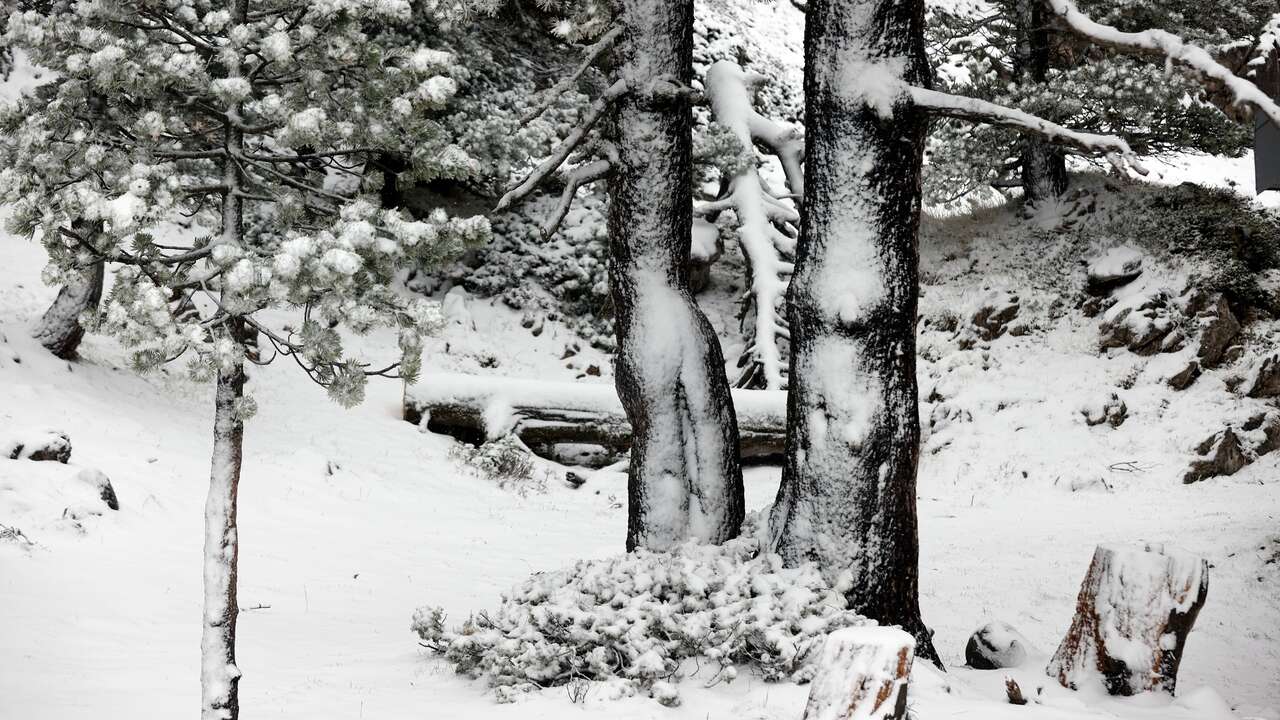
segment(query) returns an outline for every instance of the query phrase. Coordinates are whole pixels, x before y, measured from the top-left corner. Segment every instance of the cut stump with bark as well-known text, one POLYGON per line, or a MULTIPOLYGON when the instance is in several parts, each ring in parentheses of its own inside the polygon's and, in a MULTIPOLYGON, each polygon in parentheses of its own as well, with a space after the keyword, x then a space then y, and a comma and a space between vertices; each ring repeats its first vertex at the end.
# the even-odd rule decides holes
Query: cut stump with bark
POLYGON ((1067 688, 1078 689, 1090 684, 1101 684, 1109 694, 1128 696, 1157 689, 1174 694, 1178 669, 1186 641, 1208 593, 1208 561, 1158 543, 1134 546, 1098 545, 1080 591, 1073 623, 1045 671, 1067 688))
POLYGON ((897 628, 872 626, 841 629, 829 635, 824 646, 819 667, 813 681, 802 720, 899 720, 906 717, 907 686, 915 651, 915 639, 908 633, 897 628))

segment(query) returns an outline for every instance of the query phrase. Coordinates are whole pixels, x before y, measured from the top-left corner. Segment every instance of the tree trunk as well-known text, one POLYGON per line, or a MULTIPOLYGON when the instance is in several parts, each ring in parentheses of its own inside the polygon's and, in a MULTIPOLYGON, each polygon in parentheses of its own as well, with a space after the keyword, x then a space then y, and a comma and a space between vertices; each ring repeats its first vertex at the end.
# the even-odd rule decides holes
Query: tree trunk
POLYGON ((911 635, 897 629, 878 627, 857 627, 834 631, 826 640, 818 670, 813 680, 802 720, 901 720, 907 717, 907 697, 908 681, 914 656, 915 642, 911 635))
MULTIPOLYGON (((237 362, 218 371, 215 404, 214 439, 209 490, 205 514, 204 573, 204 620, 202 640, 202 720, 235 720, 238 716, 238 685, 240 674, 235 662, 235 636, 238 611, 237 596, 238 537, 237 530, 237 498, 242 459, 243 423, 238 414, 238 401, 242 398, 245 379, 243 363, 237 362)), ((229 321, 232 337, 240 340, 245 322, 239 318, 229 321)))
MULTIPOLYGON (((1016 11, 1016 45, 1013 61, 1015 74, 1022 83, 1045 83, 1050 65, 1050 31, 1046 8, 1041 0, 1018 0, 1016 11)), ((1021 164, 1024 199, 1032 203, 1061 196, 1069 185, 1063 149, 1040 136, 1027 134, 1022 137, 1021 164)))
POLYGON ((882 90, 884 74, 919 86, 929 83, 923 40, 923 0, 810 0, 806 24, 806 196, 796 264, 789 292, 791 347, 786 464, 771 520, 772 546, 792 566, 812 560, 846 586, 851 608, 884 624, 900 625, 917 638, 917 655, 938 661, 919 610, 916 483, 919 437, 915 338, 918 280, 918 230, 921 199, 920 172, 927 116, 903 97, 890 97, 882 90))
POLYGON ((1182 654, 1189 633, 1208 594, 1208 561, 1155 544, 1135 547, 1101 545, 1096 550, 1080 591, 1073 623, 1045 671, 1065 686, 1076 690, 1089 683, 1100 683, 1109 694, 1127 696, 1158 689, 1173 695, 1182 654))
POLYGON ((616 388, 635 434, 629 477, 628 550, 643 546, 661 550, 691 537, 716 544, 739 534, 744 508, 735 416, 720 345, 711 324, 698 308, 687 284, 691 222, 691 113, 687 97, 654 92, 655 83, 666 80, 688 87, 692 79, 692 0, 617 0, 616 11, 624 33, 617 50, 619 69, 633 89, 618 101, 615 118, 619 164, 609 186, 610 277, 617 333, 616 388))
POLYGON ((97 261, 77 277, 62 287, 54 301, 33 330, 32 335, 47 349, 59 358, 73 359, 86 332, 79 319, 85 312, 95 309, 101 300, 104 283, 105 270, 103 261, 97 261))

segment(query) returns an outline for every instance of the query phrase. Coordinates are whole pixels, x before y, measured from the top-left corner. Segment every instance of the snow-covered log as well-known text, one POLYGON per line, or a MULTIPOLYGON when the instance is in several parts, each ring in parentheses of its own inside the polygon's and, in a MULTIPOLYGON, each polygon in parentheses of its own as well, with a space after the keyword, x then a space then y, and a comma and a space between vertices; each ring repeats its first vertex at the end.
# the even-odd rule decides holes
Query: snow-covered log
POLYGON ((786 463, 771 519, 772 546, 790 566, 813 560, 832 577, 843 577, 850 608, 885 625, 901 625, 917 639, 917 655, 936 661, 937 655, 919 610, 916 481, 920 434, 916 372, 916 329, 919 262, 920 176, 929 113, 912 102, 902 88, 927 83, 930 73, 923 43, 924 0, 811 0, 806 19, 806 196, 795 269, 790 289, 791 362, 786 463))
POLYGON ((1237 103, 1247 103, 1266 115, 1274 125, 1280 125, 1280 106, 1252 81, 1238 76, 1229 68, 1219 62, 1210 50, 1188 42, 1178 36, 1163 30, 1149 29, 1139 32, 1126 32, 1109 25, 1096 22, 1080 10, 1072 0, 1044 0, 1058 17, 1073 31, 1097 43, 1123 52, 1164 57, 1170 63, 1179 63, 1220 84, 1232 95, 1237 103))
POLYGON ((33 329, 32 336, 57 357, 67 359, 74 357, 85 332, 79 318, 86 312, 96 308, 102 296, 105 270, 103 261, 97 261, 82 273, 65 284, 60 290, 56 298, 33 329))
POLYGON ((1078 596, 1076 614, 1068 631, 1045 671, 1066 687, 1076 689, 1099 683, 1109 694, 1126 696, 1157 689, 1173 694, 1185 642, 1208 593, 1208 565, 1207 560, 1158 544, 1136 546, 1100 545, 1096 550, 1078 596))
POLYGON ((906 708, 908 681, 914 656, 915 641, 910 634, 895 628, 870 626, 837 630, 828 636, 817 672, 812 682, 803 720, 900 720, 906 717, 906 708))
MULTIPOLYGON (((792 262, 788 258, 793 255, 799 216, 795 209, 770 193, 763 185, 756 164, 750 161, 729 181, 726 197, 736 217, 739 243, 749 266, 751 331, 747 335, 747 347, 738 365, 747 366, 737 385, 750 387, 756 376, 762 376, 765 389, 782 389, 785 385, 782 345, 789 339, 789 330, 782 314, 792 262)), ((803 191, 802 167, 803 135, 797 128, 777 123, 759 114, 753 106, 753 91, 767 80, 763 76, 745 71, 735 63, 718 60, 707 72, 705 82, 706 92, 715 120, 733 134, 747 153, 753 153, 757 144, 764 146, 782 162, 790 196, 800 197, 803 191)))
MULTIPOLYGON (((631 447, 631 427, 613 386, 601 383, 553 382, 538 380, 431 373, 405 389, 403 419, 415 424, 426 422, 426 428, 474 442, 513 434, 538 454, 555 458, 557 445, 596 445, 612 455, 623 453, 631 447)), ((734 390, 732 394, 738 422, 742 458, 763 460, 782 456, 785 432, 786 397, 784 391, 734 390)))
POLYGON ((692 117, 689 88, 692 82, 693 0, 614 0, 615 18, 624 31, 615 52, 618 70, 634 89, 616 100, 613 142, 618 152, 618 166, 609 185, 610 288, 616 316, 617 348, 614 381, 634 433, 629 471, 627 548, 665 549, 691 538, 716 544, 738 535, 745 512, 735 414, 717 334, 691 294, 688 276, 692 222, 692 117))

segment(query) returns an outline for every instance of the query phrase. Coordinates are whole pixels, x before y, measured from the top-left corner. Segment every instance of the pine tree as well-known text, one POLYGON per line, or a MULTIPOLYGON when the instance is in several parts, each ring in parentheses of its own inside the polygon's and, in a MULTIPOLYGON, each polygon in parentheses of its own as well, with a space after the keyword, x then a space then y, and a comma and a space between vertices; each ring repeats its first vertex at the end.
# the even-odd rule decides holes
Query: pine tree
POLYGON ((288 356, 344 406, 360 402, 369 375, 414 378, 420 365, 421 339, 438 321, 438 309, 423 299, 408 299, 395 289, 395 271, 410 263, 429 263, 487 235, 484 219, 452 219, 440 212, 417 222, 364 198, 377 192, 380 174, 364 172, 370 158, 389 152, 409 159, 404 174, 412 178, 466 177, 476 166, 435 118, 457 89, 455 59, 439 49, 390 47, 382 30, 408 21, 411 8, 402 0, 232 0, 229 5, 204 0, 63 2, 10 15, 7 40, 57 76, 30 98, 4 111, 0 194, 12 205, 11 230, 41 240, 51 258, 45 280, 56 283, 101 261, 114 268, 114 286, 92 327, 118 337, 141 372, 184 358, 192 378, 216 381, 213 447, 205 533, 205 600, 202 648, 202 718, 237 718, 239 671, 235 662, 237 541, 236 508, 245 422, 256 406, 245 390, 245 347, 251 333, 268 338, 275 357, 288 356), (399 333, 399 361, 378 368, 347 355, 340 329, 357 335, 385 326, 399 333), (261 315, 266 310, 294 312, 295 321, 273 327, 261 315), (175 312, 169 301, 193 294, 199 313, 175 312))

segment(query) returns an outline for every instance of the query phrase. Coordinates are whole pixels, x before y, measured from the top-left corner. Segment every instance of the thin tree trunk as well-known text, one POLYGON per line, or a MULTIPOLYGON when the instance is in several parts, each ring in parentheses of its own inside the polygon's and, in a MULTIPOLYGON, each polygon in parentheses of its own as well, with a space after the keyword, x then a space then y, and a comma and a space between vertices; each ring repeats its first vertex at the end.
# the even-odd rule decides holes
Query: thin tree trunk
MULTIPOLYGON (((1013 59, 1015 75, 1024 83, 1042 83, 1046 81, 1050 63, 1050 45, 1051 37, 1046 9, 1040 0, 1018 0, 1016 11, 1017 42, 1013 59)), ((1063 149, 1051 142, 1037 135, 1024 135, 1022 139, 1021 161, 1022 179, 1025 200, 1032 203, 1061 196, 1069 185, 1063 149)))
MULTIPOLYGON (((235 637, 238 612, 237 589, 238 545, 237 522, 237 498, 241 469, 244 425, 238 414, 238 401, 242 398, 245 379, 243 363, 237 362, 218 371, 215 404, 214 438, 209 491, 206 505, 204 555, 204 620, 202 640, 202 720, 238 719, 238 685, 240 673, 235 661, 235 637)), ((243 330, 243 319, 230 320, 231 337, 240 338, 243 330)))
POLYGON ((716 544, 739 534, 744 511, 735 416, 721 349, 713 328, 697 306, 689 289, 687 273, 691 227, 691 113, 687 99, 654 94, 653 81, 665 79, 687 85, 692 81, 692 0, 617 0, 617 16, 625 32, 617 50, 621 72, 634 86, 619 102, 615 116, 619 165, 609 188, 610 275, 617 334, 616 387, 634 433, 629 479, 629 513, 627 548, 666 548, 690 537, 716 544))
POLYGON ((103 261, 96 261, 79 276, 62 287, 54 301, 44 314, 32 333, 33 337, 58 358, 73 359, 86 332, 79 319, 86 312, 96 308, 100 302, 104 284, 105 269, 103 261))
POLYGON ((918 230, 921 199, 920 172, 927 118, 914 104, 882 91, 884 74, 915 85, 927 85, 929 77, 923 42, 924 0, 810 0, 806 23, 806 198, 789 303, 792 348, 786 462, 771 520, 774 547, 790 566, 812 560, 846 587, 851 608, 884 624, 900 625, 918 639, 917 654, 937 662, 937 655, 919 611, 916 482, 919 437, 915 337, 918 279, 918 230))

